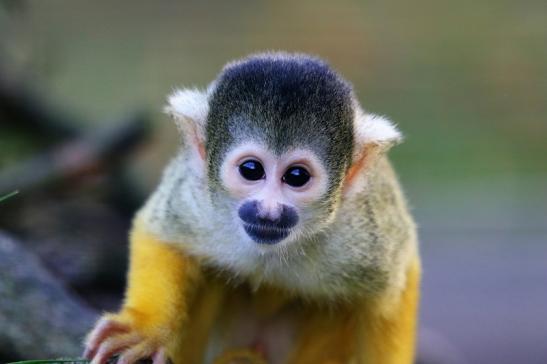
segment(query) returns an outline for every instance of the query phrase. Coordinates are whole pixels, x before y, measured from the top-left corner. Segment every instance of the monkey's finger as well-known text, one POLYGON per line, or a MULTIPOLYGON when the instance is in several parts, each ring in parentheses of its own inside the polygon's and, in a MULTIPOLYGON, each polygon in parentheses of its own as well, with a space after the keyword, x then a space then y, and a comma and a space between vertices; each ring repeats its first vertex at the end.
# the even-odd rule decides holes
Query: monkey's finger
POLYGON ((124 333, 130 330, 127 326, 117 322, 110 319, 104 318, 100 320, 92 331, 88 336, 86 340, 85 350, 83 356, 87 359, 91 360, 95 355, 97 351, 100 344, 108 337, 114 334, 124 333))
MULTIPOLYGON (((117 364, 132 364, 136 363, 141 359, 150 358, 152 354, 156 351, 157 346, 154 345, 149 342, 141 342, 141 343, 128 349, 121 354, 118 359, 117 364)), ((95 364, 94 362, 90 364, 95 364)), ((103 362, 99 364, 104 364, 103 362)))
POLYGON ((167 364, 165 350, 164 348, 161 348, 153 354, 152 359, 152 364, 167 364))
POLYGON ((142 337, 137 334, 133 333, 131 334, 127 334, 115 336, 108 339, 103 342, 99 347, 96 354, 92 360, 90 364, 104 364, 115 354, 121 353, 122 351, 131 347, 137 344, 142 341, 142 337))

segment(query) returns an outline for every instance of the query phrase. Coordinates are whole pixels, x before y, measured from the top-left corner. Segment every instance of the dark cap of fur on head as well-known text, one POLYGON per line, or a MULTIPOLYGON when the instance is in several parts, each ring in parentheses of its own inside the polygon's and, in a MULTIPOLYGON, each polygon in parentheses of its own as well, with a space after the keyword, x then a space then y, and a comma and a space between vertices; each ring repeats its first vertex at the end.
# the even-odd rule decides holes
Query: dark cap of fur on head
POLYGON ((323 61, 315 57, 302 54, 274 53, 266 53, 253 55, 227 65, 222 71, 213 85, 209 100, 210 106, 206 128, 206 147, 212 174, 216 177, 220 160, 231 144, 258 139, 278 154, 292 147, 306 147, 316 152, 323 161, 331 177, 331 183, 337 183, 350 163, 353 147, 353 95, 351 86, 323 61))

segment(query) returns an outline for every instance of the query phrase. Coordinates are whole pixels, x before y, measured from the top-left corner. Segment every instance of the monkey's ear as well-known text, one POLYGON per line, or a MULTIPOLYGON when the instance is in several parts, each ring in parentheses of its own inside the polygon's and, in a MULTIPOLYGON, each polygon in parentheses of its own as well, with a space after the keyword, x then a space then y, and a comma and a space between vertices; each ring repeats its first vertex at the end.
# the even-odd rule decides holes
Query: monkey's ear
POLYGON ((356 111, 354 122, 355 148, 354 153, 354 157, 360 157, 366 148, 367 149, 373 147, 382 151, 386 151, 393 146, 401 142, 403 138, 400 132, 390 120, 385 117, 366 113, 359 107, 358 107, 356 111))
POLYGON ((198 152, 199 156, 205 160, 205 126, 209 107, 207 93, 196 89, 178 89, 168 96, 168 104, 163 110, 173 117, 178 128, 182 133, 186 143, 193 149, 198 152))
POLYGON ((384 117, 366 113, 357 105, 354 123, 354 130, 355 142, 351 166, 347 172, 344 187, 346 193, 353 190, 358 190, 360 185, 359 180, 364 181, 364 172, 377 158, 380 154, 384 153, 394 145, 402 141, 402 135, 391 121, 384 117))

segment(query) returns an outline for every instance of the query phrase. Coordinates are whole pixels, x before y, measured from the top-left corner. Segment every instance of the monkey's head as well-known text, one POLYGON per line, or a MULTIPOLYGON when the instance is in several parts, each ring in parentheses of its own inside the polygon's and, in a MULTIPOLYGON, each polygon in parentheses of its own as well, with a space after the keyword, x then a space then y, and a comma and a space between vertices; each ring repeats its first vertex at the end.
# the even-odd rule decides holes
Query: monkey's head
POLYGON ((274 244, 293 241, 313 235, 328 227, 345 192, 349 190, 375 149, 388 146, 400 139, 400 133, 385 119, 363 113, 354 96, 351 86, 324 62, 314 57, 299 54, 267 53, 255 55, 227 65, 205 93, 195 90, 180 90, 171 95, 167 110, 174 116, 197 163, 196 168, 201 169, 213 201, 223 213, 231 213, 242 235, 259 244, 274 244))

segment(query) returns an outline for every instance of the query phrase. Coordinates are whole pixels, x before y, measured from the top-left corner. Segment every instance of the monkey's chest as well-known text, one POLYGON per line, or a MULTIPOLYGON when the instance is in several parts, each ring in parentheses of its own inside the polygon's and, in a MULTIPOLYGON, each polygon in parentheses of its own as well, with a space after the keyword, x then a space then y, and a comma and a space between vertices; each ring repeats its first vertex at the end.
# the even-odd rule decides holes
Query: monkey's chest
POLYGON ((319 356, 326 355, 335 359, 340 355, 346 356, 345 351, 328 352, 330 349, 341 347, 334 342, 340 340, 347 349, 347 342, 348 327, 352 326, 352 319, 344 310, 337 312, 333 310, 322 309, 293 298, 289 298, 282 293, 274 289, 261 289, 256 292, 251 292, 245 289, 236 289, 227 293, 220 306, 210 333, 206 356, 208 364, 229 351, 245 349, 257 352, 261 355, 271 364, 280 364, 292 362, 291 358, 300 357, 303 352, 313 356, 319 356), (320 343, 328 343, 329 348, 320 343))
POLYGON ((301 308, 298 303, 289 301, 278 292, 267 290, 261 290, 257 292, 251 292, 246 288, 239 288, 234 290, 228 289, 225 296, 220 305, 217 313, 215 322, 212 326, 206 356, 209 362, 229 351, 245 349, 251 350, 266 358, 269 364, 285 363, 293 350, 301 322, 301 308))

